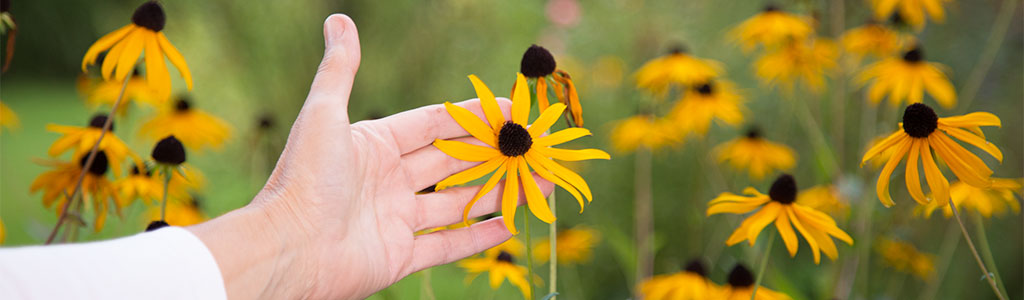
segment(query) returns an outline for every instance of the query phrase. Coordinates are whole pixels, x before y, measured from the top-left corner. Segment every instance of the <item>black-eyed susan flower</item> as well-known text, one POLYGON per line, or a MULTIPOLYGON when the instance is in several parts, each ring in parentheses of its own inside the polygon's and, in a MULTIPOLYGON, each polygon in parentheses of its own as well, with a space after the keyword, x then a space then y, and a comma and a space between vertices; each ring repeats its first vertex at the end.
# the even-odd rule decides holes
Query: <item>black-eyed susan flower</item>
MULTIPOLYGON (((992 178, 992 185, 988 188, 979 188, 961 181, 956 182, 950 185, 949 194, 956 207, 961 210, 971 210, 975 211, 985 218, 989 218, 995 215, 1002 215, 1011 210, 1014 214, 1020 214, 1020 204, 1017 195, 1022 195, 1022 178, 1013 179, 1007 178, 992 178)), ((953 216, 952 210, 946 202, 933 201, 926 205, 915 208, 915 212, 930 217, 936 209, 942 209, 944 217, 949 218, 953 216)))
POLYGON ((193 150, 201 150, 208 147, 215 149, 220 149, 231 134, 231 129, 226 122, 202 110, 195 108, 188 98, 182 97, 175 101, 173 107, 164 110, 141 126, 139 130, 140 134, 152 139, 158 139, 173 135, 187 147, 193 150))
POLYGON ((745 135, 716 146, 713 150, 720 162, 728 162, 735 170, 746 170, 752 179, 761 180, 768 174, 777 171, 790 169, 795 166, 796 158, 795 152, 787 146, 769 141, 762 136, 758 128, 750 128, 745 135))
POLYGON ((794 257, 798 249, 798 240, 794 227, 810 246, 816 264, 820 262, 820 252, 824 252, 832 260, 836 259, 838 252, 832 238, 836 238, 852 245, 853 241, 851 237, 837 226, 834 220, 826 214, 796 202, 797 198, 797 187, 795 179, 791 175, 783 174, 778 177, 772 185, 767 195, 762 194, 752 187, 748 187, 743 191, 747 196, 736 195, 728 192, 723 193, 709 203, 708 216, 722 213, 745 214, 756 210, 756 212, 746 218, 725 243, 731 246, 748 239, 750 245, 754 245, 760 233, 765 227, 773 222, 783 240, 790 255, 794 257))
POLYGON ((742 22, 729 33, 731 37, 737 40, 745 51, 751 51, 759 45, 768 48, 772 48, 793 42, 803 40, 814 33, 810 18, 786 12, 773 5, 768 5, 761 12, 742 22))
POLYGON ((480 146, 457 141, 435 140, 433 145, 445 153, 457 159, 483 163, 477 166, 451 176, 438 183, 435 189, 439 191, 455 185, 460 185, 494 172, 481 189, 467 205, 463 214, 463 221, 468 221, 469 210, 481 196, 489 192, 505 175, 505 187, 501 203, 505 224, 511 233, 518 233, 513 222, 517 206, 520 181, 526 196, 528 207, 533 214, 546 223, 550 223, 555 220, 544 196, 530 172, 530 167, 543 178, 565 189, 576 198, 582 210, 585 203, 592 200, 591 190, 582 177, 552 160, 574 161, 594 159, 611 159, 608 154, 598 149, 566 150, 552 147, 590 134, 589 130, 582 128, 568 128, 546 136, 542 136, 561 116, 566 107, 562 102, 554 104, 544 111, 532 125, 528 127, 530 104, 529 91, 524 74, 517 74, 517 81, 512 99, 511 120, 505 120, 491 91, 474 74, 469 77, 475 88, 487 120, 483 121, 464 108, 445 102, 446 109, 456 122, 486 146, 480 146))
POLYGON ((466 281, 468 283, 484 272, 488 273, 490 287, 493 289, 498 289, 506 279, 520 290, 526 299, 531 299, 531 289, 527 279, 528 272, 526 268, 515 263, 517 256, 513 252, 518 251, 522 252, 522 245, 517 239, 513 238, 500 245, 486 251, 483 257, 469 258, 461 260, 456 264, 461 268, 465 269, 468 274, 466 281))
POLYGON ((81 65, 82 71, 86 73, 88 65, 95 64, 97 59, 101 52, 108 50, 105 58, 101 67, 101 73, 105 80, 123 81, 133 71, 140 56, 144 54, 147 81, 162 96, 169 97, 171 90, 171 79, 164 60, 165 55, 179 71, 185 82, 188 89, 192 90, 192 77, 184 58, 166 37, 162 31, 166 22, 166 16, 162 7, 157 1, 149 1, 141 5, 136 9, 131 18, 131 23, 100 38, 87 50, 81 65))
MULTIPOLYGON (((98 151, 93 162, 85 173, 80 187, 82 200, 91 204, 91 208, 95 211, 94 230, 99 232, 104 226, 108 209, 113 206, 120 216, 120 204, 118 193, 106 176, 108 170, 110 166, 108 157, 104 151, 98 151)), ((54 169, 39 175, 30 186, 30 192, 42 191, 44 206, 49 207, 56 203, 56 215, 61 215, 68 199, 64 196, 73 194, 79 176, 88 157, 88 153, 77 158, 78 162, 55 162, 46 164, 54 169)))
MULTIPOLYGON (((167 225, 174 226, 189 226, 203 222, 208 219, 200 210, 198 203, 194 199, 183 201, 172 201, 167 204, 165 215, 163 220, 167 225)), ((148 209, 146 214, 150 220, 159 220, 161 216, 161 208, 156 206, 152 206, 148 209)))
MULTIPOLYGON (((153 171, 146 167, 140 170, 138 166, 132 166, 127 176, 125 176, 114 181, 114 185, 117 189, 119 193, 122 207, 128 206, 136 200, 141 200, 146 204, 159 203, 163 197, 163 183, 151 173, 153 171)), ((175 173, 168 189, 168 197, 171 199, 183 199, 188 197, 188 190, 192 189, 192 180, 185 180, 183 175, 175 173)))
POLYGON ((659 57, 647 62, 636 71, 635 78, 637 87, 644 89, 656 95, 662 96, 666 94, 671 87, 676 85, 687 86, 702 84, 719 76, 724 73, 722 64, 713 60, 699 58, 691 55, 681 46, 676 46, 667 55, 659 57))
POLYGON ((847 202, 842 196, 837 187, 830 185, 818 185, 800 192, 797 197, 797 203, 822 212, 835 216, 846 215, 848 212, 849 206, 847 202))
MULTIPOLYGON (((521 60, 521 67, 520 72, 527 78, 528 90, 538 101, 539 111, 545 111, 549 107, 548 94, 549 90, 554 93, 559 101, 567 106, 574 127, 583 127, 582 110, 575 84, 568 72, 556 68, 557 64, 552 54, 546 49, 537 45, 531 45, 524 54, 521 60)), ((513 88, 513 99, 517 89, 513 88)))
MULTIPOLYGON (((600 242, 601 238, 600 233, 594 229, 583 225, 578 225, 574 227, 557 231, 556 244, 556 250, 558 263, 566 265, 571 264, 579 264, 587 262, 591 259, 593 248, 600 242)), ((548 262, 550 258, 550 241, 546 239, 535 245, 532 252, 535 260, 544 263, 548 262)))
POLYGON ((882 258, 883 263, 889 267, 901 272, 913 275, 924 281, 930 280, 933 275, 935 270, 934 265, 935 256, 918 250, 911 244, 903 241, 887 238, 880 238, 875 244, 875 250, 882 258))
MULTIPOLYGON (((137 104, 144 104, 154 107, 160 108, 166 106, 168 98, 162 95, 145 80, 136 73, 129 78, 127 84, 124 88, 123 101, 133 102, 137 104)), ((94 87, 88 88, 86 100, 87 104, 96 107, 103 105, 113 106, 121 94, 123 83, 118 81, 107 80, 97 83, 94 87)), ((118 108, 118 115, 123 116, 127 111, 129 106, 121 104, 118 108)))
POLYGON ((0 127, 10 129, 14 129, 20 127, 20 122, 18 117, 16 113, 5 104, 2 102, 0 102, 0 127))
POLYGON ((786 43, 774 50, 770 50, 755 61, 755 75, 766 85, 773 86, 781 84, 787 91, 791 91, 797 82, 801 83, 813 92, 819 92, 824 86, 827 72, 835 67, 838 54, 838 49, 832 41, 825 39, 818 38, 807 41, 794 41, 786 43))
POLYGON ((641 147, 646 149, 655 151, 668 146, 682 142, 683 135, 679 126, 666 119, 658 118, 652 115, 640 114, 623 120, 617 121, 611 131, 610 138, 613 149, 618 152, 623 153, 631 153, 641 147))
POLYGON ((916 46, 899 57, 893 57, 871 64, 858 74, 855 80, 861 85, 868 84, 868 100, 877 105, 886 95, 890 104, 895 107, 905 103, 918 103, 922 102, 925 90, 938 103, 945 108, 951 108, 955 105, 957 100, 954 88, 942 70, 947 68, 940 64, 925 61, 922 48, 916 46))
POLYGON ((683 271, 677 273, 664 275, 658 275, 646 280, 640 284, 640 290, 645 299, 652 300, 694 300, 713 299, 723 293, 720 287, 707 278, 707 270, 700 260, 693 260, 686 265, 683 271))
POLYGON ((898 130, 867 151, 862 159, 862 165, 875 156, 891 148, 896 149, 889 158, 878 179, 876 192, 883 205, 890 207, 894 204, 889 193, 889 180, 897 165, 907 156, 907 163, 905 176, 907 188, 913 198, 920 204, 926 204, 932 200, 946 202, 949 198, 949 183, 938 167, 932 152, 947 165, 960 180, 976 187, 987 188, 991 186, 990 176, 992 172, 981 159, 950 138, 952 137, 984 150, 1001 162, 1003 155, 996 146, 986 141, 979 126, 1001 126, 1001 120, 989 112, 976 112, 961 116, 939 118, 933 109, 924 104, 916 103, 908 106, 903 115, 903 121, 898 130), (923 161, 924 176, 932 193, 932 199, 927 198, 921 188, 919 164, 923 161))
POLYGON ((75 157, 88 154, 103 134, 103 138, 97 149, 105 152, 109 159, 109 164, 113 169, 115 177, 121 177, 121 164, 126 158, 130 158, 137 164, 141 164, 141 159, 119 138, 113 132, 115 123, 111 123, 110 130, 104 134, 102 128, 107 121, 108 115, 100 113, 91 118, 88 126, 82 127, 63 125, 49 124, 45 127, 49 131, 63 134, 51 146, 48 151, 49 155, 55 157, 70 150, 75 157))
POLYGON ((727 284, 722 288, 722 292, 717 296, 708 299, 739 300, 781 300, 792 299, 788 295, 767 288, 763 286, 758 287, 753 299, 752 297, 755 281, 753 274, 746 267, 741 264, 737 264, 729 273, 727 279, 727 284))
POLYGON ((926 14, 931 19, 937 22, 943 22, 945 19, 945 12, 942 6, 943 3, 950 2, 952 0, 871 0, 870 2, 876 19, 884 19, 895 13, 906 23, 911 25, 918 30, 923 29, 926 22, 926 14))
POLYGON ((735 90, 731 82, 721 80, 716 80, 695 85, 686 91, 681 100, 676 103, 670 113, 670 118, 685 131, 692 132, 702 137, 706 134, 712 121, 717 120, 725 125, 736 126, 744 121, 743 112, 745 108, 742 103, 743 99, 735 90))
POLYGON ((840 39, 840 44, 845 52, 851 54, 857 62, 863 57, 869 55, 879 58, 886 58, 895 54, 909 42, 912 38, 875 21, 871 21, 861 26, 847 30, 840 39))

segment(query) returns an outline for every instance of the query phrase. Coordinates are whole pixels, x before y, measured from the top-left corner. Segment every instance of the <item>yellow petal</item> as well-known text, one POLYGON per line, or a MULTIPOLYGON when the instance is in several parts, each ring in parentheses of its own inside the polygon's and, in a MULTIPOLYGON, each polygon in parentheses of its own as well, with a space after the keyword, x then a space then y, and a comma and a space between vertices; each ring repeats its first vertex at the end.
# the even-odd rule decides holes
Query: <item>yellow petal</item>
POLYGON ((474 196, 464 209, 463 216, 463 224, 469 227, 468 216, 470 211, 474 204, 484 195, 491 191, 506 172, 507 170, 507 163, 506 165, 507 158, 500 158, 501 163, 498 168, 491 176, 488 180, 474 196))
POLYGON ((793 228, 789 221, 788 212, 793 207, 786 207, 783 209, 788 211, 780 213, 778 218, 775 223, 775 225, 791 257, 794 257, 798 249, 798 240, 793 228))
POLYGON ((936 131, 928 137, 929 143, 940 157, 960 180, 974 186, 981 188, 988 188, 991 184, 989 177, 993 172, 978 157, 962 148, 959 144, 946 137, 944 133, 936 131))
POLYGON ((1003 158, 1003 153, 993 144, 976 135, 970 133, 962 129, 953 127, 940 125, 939 129, 944 131, 948 134, 955 138, 968 143, 985 151, 1002 163, 1003 158))
MULTIPOLYGON (((948 181, 944 176, 938 167, 933 157, 928 143, 923 143, 923 145, 921 153, 924 166, 924 173, 933 197, 932 201, 938 201, 943 203, 949 200, 949 185, 948 181)), ((929 216, 931 214, 930 210, 928 214, 929 216)))
POLYGON ((509 231, 513 234, 518 234, 514 221, 518 204, 519 185, 519 181, 517 177, 518 157, 513 157, 508 159, 504 190, 501 202, 502 212, 504 223, 509 231))
POLYGON ((546 136, 539 137, 534 139, 534 146, 555 146, 584 136, 588 136, 592 134, 590 130, 578 127, 564 129, 546 136))
POLYGON ((555 217, 552 213, 544 196, 537 183, 533 177, 524 158, 517 158, 518 163, 519 173, 527 200, 529 210, 539 219, 549 224, 555 221, 555 217))
POLYGON ((534 155, 527 155, 525 157, 529 165, 533 166, 535 172, 543 178, 556 184, 568 192, 577 200, 580 207, 580 213, 583 212, 585 203, 582 197, 575 187, 552 173, 542 166, 538 159, 548 159, 541 157, 539 158, 534 155))
POLYGON ((455 185, 463 184, 481 177, 493 171, 505 162, 505 157, 499 157, 458 173, 454 174, 443 180, 436 185, 436 190, 439 191, 455 185))
POLYGON ((749 217, 751 220, 750 226, 747 230, 747 239, 751 245, 754 245, 760 232, 769 224, 776 220, 781 209, 782 209, 782 205, 776 202, 770 202, 760 210, 749 217))
POLYGON ((876 192, 882 204, 890 208, 894 203, 891 198, 889 191, 889 179, 896 167, 906 154, 910 148, 911 142, 906 139, 913 139, 907 135, 898 145, 892 156, 891 156, 881 172, 878 179, 876 187, 876 192))
POLYGON ((912 139, 906 167, 905 179, 908 190, 914 200, 915 200, 920 204, 927 204, 928 202, 922 190, 920 183, 920 177, 919 173, 918 162, 921 150, 921 144, 926 142, 926 140, 920 139, 912 139))
POLYGON ((538 107, 539 111, 543 112, 547 110, 549 106, 547 86, 547 81, 546 77, 542 77, 537 80, 536 94, 538 99, 538 107))
POLYGON ((496 132, 502 127, 505 122, 504 116, 501 111, 497 103, 493 93, 476 75, 468 75, 475 89, 477 96, 480 100, 481 106, 490 125, 493 131, 496 132))
POLYGON ((497 136, 494 131, 490 129, 487 125, 474 114, 467 109, 454 105, 449 102, 445 102, 446 109, 455 121, 464 129, 479 140, 493 147, 497 147, 497 136))
POLYGON ((458 141, 442 140, 438 139, 434 141, 433 145, 446 154, 460 160, 474 162, 487 161, 502 155, 499 151, 493 148, 475 145, 458 141))
POLYGON ((524 127, 528 126, 528 121, 531 99, 528 85, 525 78, 521 73, 517 73, 517 79, 514 94, 512 107, 511 111, 512 121, 524 127))
MULTIPOLYGON (((536 161, 540 162, 542 167, 550 171, 562 179, 568 182, 578 189, 585 197, 588 201, 588 202, 592 200, 592 194, 590 189, 585 180, 577 174, 553 161, 542 157, 535 157, 536 161)), ((526 155, 540 155, 535 151, 529 151, 526 155)))
POLYGON ((145 55, 146 75, 149 85, 155 89, 160 98, 166 98, 170 96, 171 90, 171 81, 169 73, 164 62, 164 59, 155 35, 151 34, 144 35, 145 41, 145 55))
POLYGON ((99 54, 103 51, 109 49, 130 33, 136 28, 133 24, 129 24, 105 35, 99 39, 89 47, 83 59, 81 66, 83 72, 87 72, 87 65, 94 64, 99 54))
POLYGON ((721 202, 709 205, 705 215, 709 216, 721 213, 744 214, 754 210, 762 206, 767 200, 762 201, 734 202, 721 202))
POLYGON ((847 233, 840 229, 838 227, 832 218, 826 214, 809 207, 801 205, 794 205, 794 211, 800 219, 803 224, 812 227, 818 228, 824 232, 845 242, 852 245, 853 239, 847 233))
POLYGON ((541 114, 528 129, 529 132, 532 138, 539 138, 544 132, 548 131, 551 127, 561 116, 566 107, 564 104, 556 103, 547 109, 543 110, 541 114))
POLYGON ((112 47, 107 53, 101 67, 101 74, 104 80, 111 80, 116 66, 117 66, 121 55, 127 44, 127 40, 131 39, 139 33, 141 29, 137 30, 133 30, 121 40, 112 47))
POLYGON ((992 126, 1001 127, 1001 120, 993 114, 986 112, 975 112, 964 115, 951 117, 940 118, 938 122, 945 125, 956 127, 981 126, 992 126))
POLYGON ((896 145, 900 142, 905 138, 910 138, 907 134, 901 130, 899 130, 890 135, 870 148, 865 154, 862 159, 861 166, 862 166, 868 161, 889 148, 896 145))
POLYGON ((127 36, 122 43, 126 44, 120 55, 118 56, 118 60, 114 78, 118 80, 123 80, 134 70, 136 62, 138 61, 142 53, 146 35, 148 34, 152 34, 152 31, 145 29, 140 29, 131 35, 127 36))
POLYGON ((553 148, 534 148, 534 150, 538 151, 541 155, 564 161, 578 161, 596 159, 603 159, 607 160, 610 159, 610 155, 603 151, 598 149, 589 149, 573 150, 553 148))
POLYGON ((186 83, 187 89, 192 90, 193 85, 191 73, 184 58, 165 36, 163 32, 157 32, 156 35, 162 51, 177 69, 178 69, 186 83))
POLYGON ((791 223, 804 238, 808 243, 810 247, 813 254, 814 260, 816 264, 820 263, 820 249, 817 241, 812 235, 803 225, 797 217, 793 210, 787 210, 788 218, 791 223))

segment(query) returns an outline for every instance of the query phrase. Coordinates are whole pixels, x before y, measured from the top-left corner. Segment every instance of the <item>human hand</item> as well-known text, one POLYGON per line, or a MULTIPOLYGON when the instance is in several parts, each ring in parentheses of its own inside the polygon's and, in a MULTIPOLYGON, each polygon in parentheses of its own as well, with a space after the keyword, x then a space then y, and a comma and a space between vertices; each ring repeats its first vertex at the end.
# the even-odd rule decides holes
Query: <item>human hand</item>
MULTIPOLYGON (((358 32, 350 17, 335 14, 329 17, 324 26, 326 50, 306 101, 292 128, 287 144, 267 184, 249 205, 206 223, 188 228, 208 246, 219 266, 230 298, 364 298, 412 273, 432 266, 449 263, 498 245, 512 236, 499 217, 467 227, 415 236, 416 231, 461 222, 463 209, 480 187, 459 187, 422 195, 415 193, 478 163, 456 160, 431 145, 434 139, 453 139, 480 144, 450 117, 443 105, 426 106, 381 119, 350 124, 347 112, 349 96, 360 60, 358 32)), ((471 218, 499 211, 503 182, 476 203, 470 212, 471 218)), ((457 103, 484 119, 478 99, 457 103)), ((552 183, 535 176, 545 195, 553 191, 552 183)), ((498 99, 502 110, 509 119, 510 100, 498 99)))

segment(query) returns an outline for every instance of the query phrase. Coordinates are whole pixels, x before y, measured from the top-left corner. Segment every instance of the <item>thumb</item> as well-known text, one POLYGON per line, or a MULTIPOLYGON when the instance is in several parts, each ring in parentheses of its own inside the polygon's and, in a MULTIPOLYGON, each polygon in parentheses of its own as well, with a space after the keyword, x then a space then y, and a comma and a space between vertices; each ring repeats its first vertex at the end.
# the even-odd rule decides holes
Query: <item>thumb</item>
POLYGON ((325 52, 312 84, 307 101, 325 101, 331 103, 330 107, 335 107, 343 112, 347 112, 347 106, 355 75, 359 67, 361 54, 358 33, 355 25, 351 18, 343 14, 333 14, 327 18, 324 24, 325 52))

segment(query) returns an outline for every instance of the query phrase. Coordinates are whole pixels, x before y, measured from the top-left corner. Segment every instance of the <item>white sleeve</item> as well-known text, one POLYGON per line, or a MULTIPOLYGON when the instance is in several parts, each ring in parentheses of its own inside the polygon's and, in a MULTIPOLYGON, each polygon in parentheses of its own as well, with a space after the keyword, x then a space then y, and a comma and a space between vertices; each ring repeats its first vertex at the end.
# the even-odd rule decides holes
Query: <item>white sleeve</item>
POLYGON ((202 241, 188 231, 178 227, 166 227, 158 230, 109 241, 51 246, 36 246, 0 249, 0 298, 9 299, 226 299, 226 293, 220 271, 214 258, 202 241))

